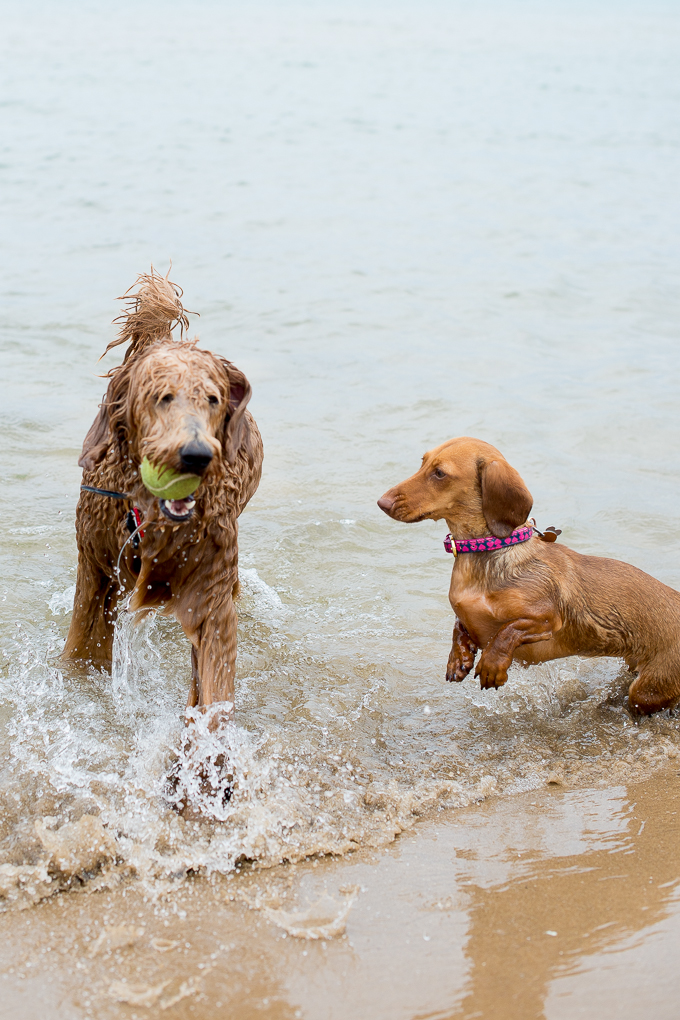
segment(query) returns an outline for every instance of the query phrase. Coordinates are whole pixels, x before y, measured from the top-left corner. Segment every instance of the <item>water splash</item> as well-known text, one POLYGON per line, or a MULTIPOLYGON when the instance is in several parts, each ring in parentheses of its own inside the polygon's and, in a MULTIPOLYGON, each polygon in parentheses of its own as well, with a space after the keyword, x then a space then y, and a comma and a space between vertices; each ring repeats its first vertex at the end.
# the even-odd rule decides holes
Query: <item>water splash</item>
MULTIPOLYGON (((193 713, 188 727, 184 707, 190 676, 188 646, 176 623, 163 617, 119 613, 111 672, 67 666, 54 658, 62 640, 52 625, 19 627, 5 651, 9 666, 0 679, 6 759, 0 832, 0 896, 4 905, 27 905, 75 885, 98 889, 134 877, 155 897, 193 873, 228 873, 246 859, 264 867, 317 854, 342 854, 361 846, 382 846, 431 810, 462 805, 552 781, 574 786, 601 776, 611 780, 617 769, 638 775, 679 752, 678 715, 669 712, 633 725, 622 702, 627 679, 610 660, 568 660, 528 671, 513 670, 509 684, 499 692, 482 692, 472 682, 448 686, 427 678, 416 684, 395 665, 311 649, 307 618, 293 611, 254 569, 243 570, 240 605, 241 659, 251 668, 239 671, 237 722, 222 722, 209 713, 193 713)), ((364 614, 394 637, 397 629, 380 607, 346 621, 354 634, 364 614)), ((70 588, 51 597, 50 612, 61 613, 72 597, 70 588)), ((336 628, 343 615, 331 604, 318 627, 336 628)))

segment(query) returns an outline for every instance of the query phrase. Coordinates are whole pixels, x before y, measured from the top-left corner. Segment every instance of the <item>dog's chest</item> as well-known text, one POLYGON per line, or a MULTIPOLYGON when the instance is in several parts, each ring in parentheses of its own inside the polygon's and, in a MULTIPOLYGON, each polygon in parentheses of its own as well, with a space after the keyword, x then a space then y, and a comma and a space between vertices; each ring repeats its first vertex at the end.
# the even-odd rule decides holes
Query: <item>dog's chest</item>
POLYGON ((460 569, 457 563, 453 569, 449 595, 449 600, 454 612, 457 617, 480 646, 485 644, 496 632, 500 623, 492 594, 487 585, 480 582, 471 571, 460 569))

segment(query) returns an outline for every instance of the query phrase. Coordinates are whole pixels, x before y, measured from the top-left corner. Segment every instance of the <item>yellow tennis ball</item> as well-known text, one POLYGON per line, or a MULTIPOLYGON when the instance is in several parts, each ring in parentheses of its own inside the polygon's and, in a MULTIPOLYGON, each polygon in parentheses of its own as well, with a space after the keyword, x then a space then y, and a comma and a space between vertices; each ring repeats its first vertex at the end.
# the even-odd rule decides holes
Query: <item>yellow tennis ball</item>
POLYGON ((145 456, 140 467, 142 480, 146 488, 156 497, 167 500, 181 500, 192 494, 198 487, 201 481, 199 476, 187 473, 181 474, 164 465, 155 466, 145 456))

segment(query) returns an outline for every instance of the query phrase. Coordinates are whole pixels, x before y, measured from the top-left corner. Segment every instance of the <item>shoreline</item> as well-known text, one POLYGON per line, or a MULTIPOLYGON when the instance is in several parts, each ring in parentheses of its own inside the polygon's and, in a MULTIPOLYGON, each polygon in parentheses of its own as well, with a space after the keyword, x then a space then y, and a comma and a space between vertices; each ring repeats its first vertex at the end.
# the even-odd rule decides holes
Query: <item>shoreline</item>
POLYGON ((504 1020, 637 1018, 643 1008, 661 1020, 673 1014, 670 952, 680 932, 680 912, 675 895, 680 869, 674 850, 680 830, 680 775, 675 767, 628 785, 568 788, 553 785, 444 812, 421 821, 386 848, 265 869, 246 867, 230 876, 194 877, 177 890, 167 886, 152 897, 141 882, 94 894, 63 894, 27 909, 2 914, 4 1015, 43 1020, 91 1016, 125 1020, 149 1016, 303 1018, 468 1020, 493 1016, 504 1020))

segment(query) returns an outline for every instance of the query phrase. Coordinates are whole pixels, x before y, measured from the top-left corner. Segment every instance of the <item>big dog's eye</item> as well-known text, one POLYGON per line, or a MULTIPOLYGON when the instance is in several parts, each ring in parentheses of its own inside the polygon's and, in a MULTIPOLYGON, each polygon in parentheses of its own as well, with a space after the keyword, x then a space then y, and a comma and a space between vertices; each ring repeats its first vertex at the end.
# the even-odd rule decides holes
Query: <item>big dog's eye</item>
POLYGON ((208 397, 209 404, 210 403, 214 405, 219 403, 219 397, 211 393, 208 397))
POLYGON ((442 479, 446 477, 445 473, 439 468, 437 468, 439 467, 435 468, 433 472, 433 476, 438 479, 442 479))
POLYGON ((167 393, 158 399, 160 404, 166 405, 170 403, 174 400, 174 395, 171 393, 167 393))

